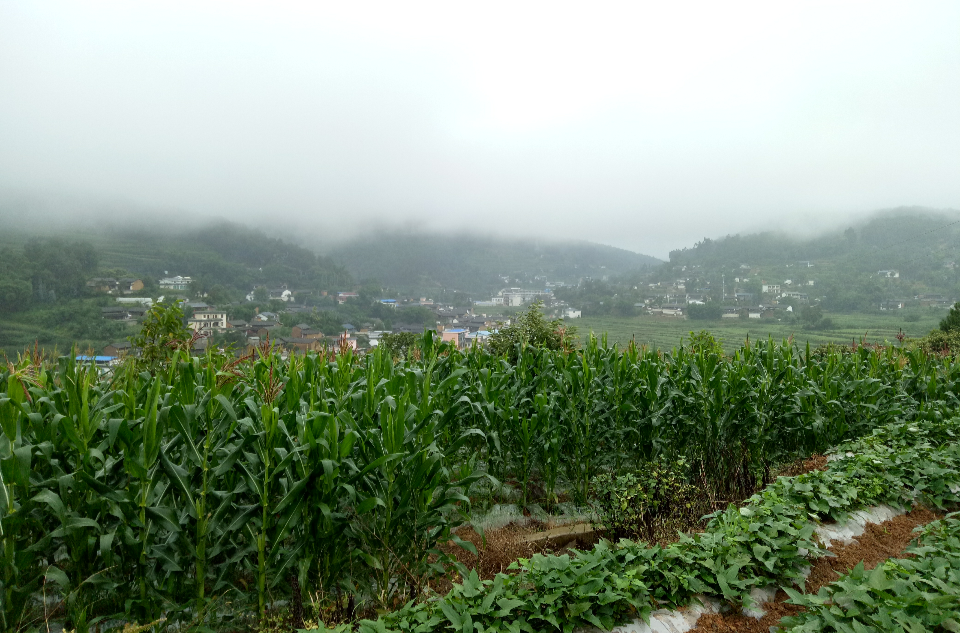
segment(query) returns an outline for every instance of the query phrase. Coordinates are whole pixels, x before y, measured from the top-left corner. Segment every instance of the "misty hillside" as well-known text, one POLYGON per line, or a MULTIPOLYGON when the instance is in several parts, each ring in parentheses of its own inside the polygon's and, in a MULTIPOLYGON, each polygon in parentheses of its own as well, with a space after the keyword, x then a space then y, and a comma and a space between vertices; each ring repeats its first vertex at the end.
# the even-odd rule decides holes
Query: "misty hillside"
MULTIPOLYGON (((32 244, 46 245, 51 239, 58 243, 75 243, 84 245, 91 251, 94 264, 84 274, 111 276, 127 274, 143 278, 147 284, 169 274, 194 277, 194 287, 198 293, 218 286, 233 293, 244 294, 257 284, 276 285, 284 283, 296 288, 331 290, 352 282, 345 270, 331 260, 295 244, 267 236, 261 231, 237 223, 216 222, 198 226, 171 225, 146 227, 133 224, 124 225, 90 226, 65 232, 56 230, 40 233, 28 230, 10 230, 0 238, 0 250, 4 255, 0 270, 5 279, 37 280, 37 260, 27 256, 32 244)), ((81 295, 79 287, 67 295, 81 295)))
POLYGON ((670 266, 696 264, 712 267, 724 267, 745 262, 752 266, 790 263, 796 261, 827 259, 864 271, 897 267, 908 273, 918 273, 937 263, 947 263, 960 256, 960 211, 939 211, 921 208, 902 208, 877 212, 864 221, 807 239, 798 239, 785 234, 768 232, 743 235, 737 234, 714 240, 706 239, 691 247, 670 252, 670 266))
POLYGON ((502 287, 507 283, 521 284, 548 281, 574 283, 585 277, 600 279, 662 265, 662 260, 610 246, 582 241, 554 242, 481 236, 446 236, 424 233, 396 233, 381 232, 341 244, 326 252, 333 260, 342 264, 357 279, 375 279, 387 286, 400 289, 423 290, 434 288, 458 289, 467 292, 488 292, 502 287))
POLYGON ((910 207, 878 212, 859 222, 815 237, 800 239, 778 233, 737 234, 718 239, 705 239, 693 246, 670 252, 670 261, 652 274, 653 280, 664 281, 685 278, 697 281, 697 287, 709 286, 716 290, 724 274, 727 293, 738 291, 760 293, 762 283, 782 284, 789 279, 793 285, 804 285, 811 297, 821 301, 825 307, 837 310, 877 309, 881 302, 913 298, 924 293, 941 294, 944 301, 960 298, 960 212, 910 207))

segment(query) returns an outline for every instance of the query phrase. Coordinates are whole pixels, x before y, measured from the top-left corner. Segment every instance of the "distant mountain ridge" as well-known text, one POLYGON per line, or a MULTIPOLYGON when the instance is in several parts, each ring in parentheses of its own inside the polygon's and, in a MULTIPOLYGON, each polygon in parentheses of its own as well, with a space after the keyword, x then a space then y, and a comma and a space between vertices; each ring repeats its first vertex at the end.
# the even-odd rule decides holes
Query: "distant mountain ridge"
POLYGON ((653 257, 614 247, 585 241, 560 242, 525 238, 503 238, 491 236, 448 236, 437 234, 408 232, 394 233, 383 231, 352 240, 324 250, 324 254, 343 266, 357 279, 375 279, 387 286, 403 290, 438 288, 453 289, 469 292, 484 292, 508 285, 541 283, 545 281, 575 283, 584 278, 600 279, 660 266, 663 261, 653 257))
POLYGON ((692 247, 671 251, 669 263, 663 268, 670 270, 675 265, 697 264, 724 267, 739 261, 753 266, 787 264, 799 261, 823 259, 840 262, 864 271, 900 266, 926 268, 932 259, 960 257, 960 211, 931 209, 920 207, 902 207, 878 211, 845 227, 824 232, 809 238, 796 238, 784 233, 767 231, 749 234, 734 234, 715 239, 706 238, 692 247))
POLYGON ((801 286, 811 301, 819 302, 827 309, 841 311, 887 310, 890 303, 899 306, 943 306, 960 299, 960 211, 904 207, 880 211, 847 226, 809 238, 798 239, 782 233, 769 232, 727 236, 717 239, 704 239, 692 247, 671 251, 670 261, 653 272, 651 281, 670 282, 683 279, 694 288, 709 289, 705 294, 718 297, 717 289, 725 286, 728 297, 733 292, 749 293, 759 301, 766 283, 782 288, 801 286))

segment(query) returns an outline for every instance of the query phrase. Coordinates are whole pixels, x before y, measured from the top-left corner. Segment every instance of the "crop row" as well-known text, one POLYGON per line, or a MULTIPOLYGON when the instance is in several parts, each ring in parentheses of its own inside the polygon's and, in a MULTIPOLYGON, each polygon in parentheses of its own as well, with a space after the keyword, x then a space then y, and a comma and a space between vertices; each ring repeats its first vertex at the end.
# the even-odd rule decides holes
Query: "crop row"
POLYGON ((870 630, 889 631, 960 631, 960 517, 960 513, 955 513, 921 528, 917 539, 905 552, 910 558, 891 559, 867 572, 861 562, 850 572, 834 582, 825 586, 815 595, 804 594, 788 589, 791 603, 807 607, 803 613, 783 620, 782 625, 791 633, 870 630))
POLYGON ((960 372, 953 362, 917 352, 865 349, 819 353, 761 341, 725 358, 708 345, 664 355, 635 348, 609 349, 593 340, 575 354, 521 349, 514 363, 477 349, 461 354, 426 334, 416 362, 397 362, 383 354, 281 357, 268 351, 248 360, 178 357, 156 374, 141 372, 131 362, 104 379, 94 368, 63 359, 51 365, 25 359, 0 373, 0 537, 2 541, 0 627, 12 631, 44 617, 34 599, 41 589, 64 599, 55 615, 76 623, 100 613, 147 621, 162 615, 196 622, 256 604, 260 614, 276 599, 313 597, 330 605, 393 607, 421 597, 427 580, 447 561, 435 546, 448 540, 492 479, 514 482, 524 498, 531 497, 535 482, 549 504, 564 491, 583 502, 595 475, 633 470, 660 456, 682 456, 692 466, 688 477, 720 500, 747 495, 769 480, 774 465, 864 434, 897 418, 930 418, 945 402, 954 407, 960 372))
MULTIPOLYGON (((787 587, 804 581, 801 571, 809 559, 826 553, 813 541, 814 521, 844 518, 849 512, 877 503, 903 504, 919 501, 938 507, 960 503, 960 449, 954 441, 960 431, 960 418, 942 419, 935 417, 885 425, 866 438, 839 447, 853 456, 832 462, 829 469, 778 480, 738 509, 731 507, 714 515, 704 533, 686 537, 664 548, 625 541, 614 547, 604 543, 575 557, 537 555, 516 565, 514 575, 499 574, 493 581, 480 581, 473 573, 442 599, 416 604, 359 625, 360 633, 425 632, 452 629, 481 633, 559 630, 568 633, 582 627, 610 628, 636 618, 647 619, 654 608, 677 608, 691 603, 700 593, 733 603, 750 604, 749 591, 771 585, 787 587)), ((944 583, 953 583, 952 596, 956 595, 956 569, 944 570, 942 559, 914 563, 915 570, 931 568, 935 573, 925 584, 946 588, 936 579, 953 573, 944 583)), ((948 540, 956 548, 957 528, 951 523, 946 528, 934 527, 928 534, 948 540)), ((829 612, 829 597, 802 599, 829 612)), ((809 623, 829 621, 825 619, 802 620, 802 631, 828 630, 809 623)), ((891 579, 874 589, 889 592, 891 579)), ((850 587, 828 589, 831 595, 850 587)), ((913 592, 908 597, 915 602, 921 598, 913 592)), ((347 631, 348 624, 334 630, 347 631)))

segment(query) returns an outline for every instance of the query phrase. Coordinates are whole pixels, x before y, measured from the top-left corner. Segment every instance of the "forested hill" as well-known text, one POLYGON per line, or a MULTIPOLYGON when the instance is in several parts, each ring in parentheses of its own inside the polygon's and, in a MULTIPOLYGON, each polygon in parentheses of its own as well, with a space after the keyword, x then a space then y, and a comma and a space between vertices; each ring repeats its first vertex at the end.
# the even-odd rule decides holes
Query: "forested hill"
POLYGON ((336 290, 352 284, 352 279, 344 268, 304 247, 265 235, 262 231, 226 221, 197 226, 105 226, 76 229, 68 233, 53 231, 43 233, 8 231, 0 240, 0 279, 8 283, 18 283, 30 289, 26 300, 18 300, 16 304, 21 310, 33 302, 49 300, 42 289, 55 288, 58 299, 83 296, 86 279, 94 276, 117 277, 129 275, 142 279, 148 286, 163 276, 180 275, 193 277, 192 293, 213 292, 219 301, 237 300, 257 285, 287 284, 292 288, 307 290, 336 290))
POLYGON ((721 283, 720 275, 725 273, 728 293, 732 291, 731 279, 741 278, 736 290, 758 293, 760 282, 781 284, 789 278, 795 285, 813 281, 807 292, 822 301, 826 307, 841 310, 875 308, 884 300, 907 299, 926 293, 943 294, 945 299, 960 299, 960 211, 941 211, 913 207, 878 212, 859 222, 812 238, 800 239, 779 233, 759 233, 704 240, 689 248, 671 251, 669 262, 655 272, 652 279, 662 281, 693 277, 713 286, 721 283))
POLYGON ((662 265, 662 260, 622 249, 584 241, 554 242, 486 236, 445 235, 426 233, 400 233, 380 232, 340 244, 326 252, 330 257, 343 265, 357 279, 376 279, 385 285, 403 290, 456 289, 467 292, 487 292, 502 288, 507 283, 517 284, 534 283, 542 280, 574 283, 585 277, 600 279, 662 265))

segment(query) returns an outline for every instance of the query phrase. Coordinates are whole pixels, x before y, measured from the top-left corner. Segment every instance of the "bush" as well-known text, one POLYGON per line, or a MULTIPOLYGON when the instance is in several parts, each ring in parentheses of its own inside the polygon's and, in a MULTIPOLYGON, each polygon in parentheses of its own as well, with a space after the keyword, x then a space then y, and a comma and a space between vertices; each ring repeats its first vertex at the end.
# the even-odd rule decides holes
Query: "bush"
POLYGON ((954 304, 945 318, 940 322, 939 327, 942 332, 947 332, 955 330, 960 330, 960 302, 954 304))
POLYGON ((673 460, 659 459, 634 472, 617 475, 603 474, 593 478, 594 506, 596 522, 606 536, 612 540, 627 539, 653 541, 660 534, 670 533, 687 527, 698 520, 701 514, 697 488, 688 483, 686 476, 686 462, 681 459, 673 460))
POLYGON ((960 328, 948 331, 938 330, 933 330, 926 336, 916 341, 915 346, 919 347, 928 353, 945 354, 956 354, 960 349, 960 328))
POLYGON ((690 331, 688 346, 691 352, 695 354, 704 353, 708 354, 713 353, 723 357, 723 350, 722 339, 715 339, 709 331, 705 330, 699 332, 690 331))
POLYGON ((695 304, 689 305, 687 310, 689 318, 693 320, 720 320, 722 315, 722 310, 719 304, 713 303, 706 303, 701 305, 695 304))
POLYGON ((513 363, 517 358, 519 349, 527 345, 552 350, 574 350, 577 346, 576 327, 566 325, 560 320, 547 321, 543 314, 543 302, 538 300, 525 311, 519 313, 513 323, 502 327, 490 337, 489 348, 495 355, 507 355, 513 363))
POLYGON ((154 373, 164 366, 178 349, 188 348, 193 333, 184 324, 184 315, 179 303, 175 302, 156 304, 145 314, 140 332, 129 339, 132 346, 140 350, 137 360, 139 367, 154 373))
POLYGON ((382 350, 392 358, 397 359, 409 359, 413 350, 417 348, 421 336, 411 332, 400 332, 394 333, 383 334, 380 339, 378 345, 382 350))

